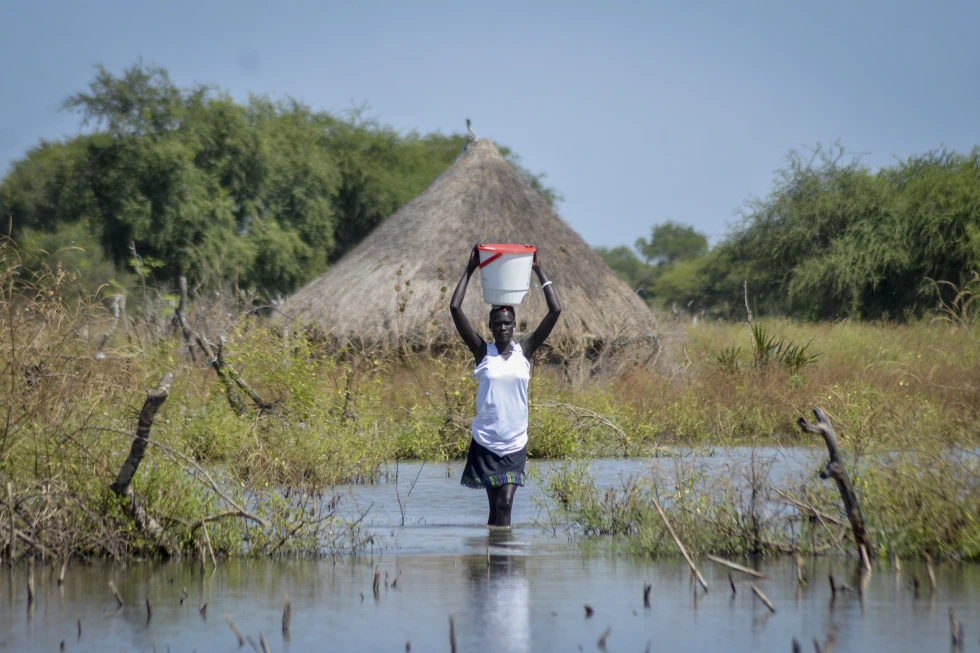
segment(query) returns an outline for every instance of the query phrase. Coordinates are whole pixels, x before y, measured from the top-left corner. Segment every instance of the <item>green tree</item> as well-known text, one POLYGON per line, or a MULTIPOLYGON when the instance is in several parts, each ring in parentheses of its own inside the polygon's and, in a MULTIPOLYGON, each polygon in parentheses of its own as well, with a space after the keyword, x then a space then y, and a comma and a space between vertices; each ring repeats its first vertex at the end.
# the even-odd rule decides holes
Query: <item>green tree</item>
MULTIPOLYGON (((76 227, 83 224, 88 236, 84 250, 91 252, 91 241, 100 242, 105 258, 122 271, 136 263, 158 283, 172 283, 182 274, 198 283, 220 283, 231 278, 269 295, 289 292, 321 272, 399 208, 423 191, 459 156, 466 138, 459 135, 401 133, 375 120, 365 120, 357 110, 342 118, 313 110, 301 102, 254 97, 243 104, 207 85, 179 88, 163 68, 139 63, 116 75, 100 65, 87 91, 70 95, 63 106, 82 115, 83 123, 95 130, 63 142, 42 143, 14 165, 0 184, 0 213, 12 217, 15 239, 48 247, 58 238, 79 240, 76 227)), ((543 184, 544 175, 528 172, 508 148, 500 148, 526 182, 554 204, 560 195, 543 184)), ((90 274, 105 273, 104 259, 92 252, 90 274)))
POLYGON ((652 284, 655 277, 655 272, 654 268, 640 259, 633 250, 626 246, 619 246, 611 248, 600 246, 594 249, 618 276, 629 285, 632 290, 645 300, 650 299, 652 294, 652 284))
POLYGON ((689 260, 705 255, 708 250, 708 241, 706 236, 698 232, 693 227, 670 221, 652 227, 650 239, 640 238, 636 241, 635 246, 648 263, 654 264, 659 267, 668 266, 678 261, 689 260))

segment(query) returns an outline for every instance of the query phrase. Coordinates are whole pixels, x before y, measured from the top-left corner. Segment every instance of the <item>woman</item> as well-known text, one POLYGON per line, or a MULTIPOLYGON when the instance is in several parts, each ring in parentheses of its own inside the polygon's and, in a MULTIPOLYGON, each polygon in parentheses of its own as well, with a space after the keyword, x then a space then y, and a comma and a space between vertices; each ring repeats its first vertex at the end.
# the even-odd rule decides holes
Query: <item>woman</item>
POLYGON ((530 360, 552 331, 562 311, 552 283, 542 272, 537 251, 533 257, 532 268, 539 280, 550 311, 532 334, 519 343, 512 342, 517 318, 513 306, 493 306, 489 316, 489 326, 494 341, 488 344, 475 331, 462 310, 465 292, 472 273, 479 267, 478 246, 474 246, 465 271, 458 284, 451 300, 450 309, 457 330, 475 358, 474 378, 478 380, 477 413, 472 423, 472 438, 461 484, 474 488, 485 488, 489 505, 488 525, 510 527, 514 494, 518 486, 524 485, 527 443, 528 409, 528 384, 530 376, 530 360))

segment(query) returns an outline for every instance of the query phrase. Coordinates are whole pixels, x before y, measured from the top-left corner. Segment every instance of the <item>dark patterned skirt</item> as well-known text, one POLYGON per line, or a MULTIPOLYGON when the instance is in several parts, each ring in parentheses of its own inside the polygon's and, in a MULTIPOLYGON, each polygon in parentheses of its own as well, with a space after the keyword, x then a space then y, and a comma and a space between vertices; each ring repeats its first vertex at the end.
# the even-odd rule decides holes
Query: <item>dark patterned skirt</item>
POLYGON ((523 486, 526 480, 525 465, 527 457, 527 450, 526 446, 518 452, 501 456, 489 450, 474 440, 471 440, 466 463, 461 480, 462 485, 476 489, 491 487, 499 487, 505 484, 512 484, 523 486))

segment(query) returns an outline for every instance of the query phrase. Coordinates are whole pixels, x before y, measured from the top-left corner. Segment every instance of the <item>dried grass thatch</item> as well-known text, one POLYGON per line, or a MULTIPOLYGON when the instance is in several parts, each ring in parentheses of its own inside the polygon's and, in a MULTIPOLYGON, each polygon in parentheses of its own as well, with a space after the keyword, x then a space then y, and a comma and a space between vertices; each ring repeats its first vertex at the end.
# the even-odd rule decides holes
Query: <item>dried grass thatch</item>
MULTIPOLYGON (((646 350, 659 350, 659 321, 649 308, 516 172, 489 140, 471 140, 458 160, 421 195, 395 213, 333 267, 285 301, 281 313, 305 323, 316 323, 332 337, 364 344, 397 341, 424 345, 457 338, 447 307, 474 243, 531 243, 538 248, 544 270, 554 282, 564 313, 549 342, 569 354, 597 347, 596 343, 646 343, 646 350)), ((531 292, 517 311, 519 332, 533 329, 548 310, 535 278, 531 292)), ((463 308, 477 328, 485 327, 489 308, 483 301, 479 274, 473 276, 463 308)))

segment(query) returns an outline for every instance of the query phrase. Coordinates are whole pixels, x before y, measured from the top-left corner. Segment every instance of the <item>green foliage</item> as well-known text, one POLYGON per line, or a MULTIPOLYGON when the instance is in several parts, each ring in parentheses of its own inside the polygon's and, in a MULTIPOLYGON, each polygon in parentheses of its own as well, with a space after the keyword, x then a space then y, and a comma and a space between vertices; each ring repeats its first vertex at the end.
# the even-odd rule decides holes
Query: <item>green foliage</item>
POLYGON ((729 347, 720 349, 716 352, 708 351, 705 353, 706 359, 724 373, 730 375, 734 375, 741 371, 742 366, 740 360, 741 347, 737 347, 733 342, 729 347))
POLYGON ((331 253, 331 259, 336 260, 356 245, 379 224, 403 205, 418 195, 458 157, 466 140, 462 136, 433 134, 422 137, 415 133, 402 135, 375 120, 363 119, 361 111, 354 111, 348 120, 330 119, 325 134, 324 146, 337 161, 341 174, 341 181, 333 203, 337 214, 336 247, 331 253))
POLYGON ((132 282, 131 275, 117 270, 111 261, 106 260, 97 237, 90 224, 85 220, 73 223, 60 223, 51 230, 24 229, 20 237, 21 247, 28 256, 24 260, 23 273, 33 275, 43 274, 43 270, 62 270, 69 276, 72 283, 71 292, 82 297, 94 296, 102 291, 118 290, 127 287, 132 282))
POLYGON ((980 273, 974 271, 972 277, 966 280, 962 288, 948 281, 936 281, 929 279, 933 286, 938 297, 934 320, 947 322, 961 326, 968 327, 980 323, 980 273))
MULTIPOLYGON (((819 479, 817 467, 808 467, 787 478, 772 477, 773 458, 766 458, 766 450, 754 446, 747 449, 719 449, 710 453, 727 459, 708 472, 696 455, 673 459, 673 465, 654 468, 649 473, 624 479, 619 485, 600 490, 585 464, 555 465, 543 481, 545 499, 542 508, 552 531, 563 529, 574 535, 609 536, 635 555, 674 556, 680 555, 652 501, 659 500, 673 529, 690 552, 738 556, 774 555, 791 552, 836 554, 854 550, 853 539, 836 485, 819 479)), ((848 471, 857 492, 867 526, 880 555, 960 560, 980 559, 980 487, 976 456, 962 449, 910 438, 900 450, 875 449, 872 456, 858 456, 846 445, 848 471)))
POLYGON ((693 227, 672 221, 668 221, 654 226, 649 240, 642 238, 638 239, 635 244, 636 249, 641 253, 648 263, 654 264, 659 267, 668 266, 676 262, 696 259, 708 253, 708 242, 706 236, 696 231, 693 227))
MULTIPOLYGON (((154 284, 172 284, 183 274, 196 286, 220 287, 233 279, 236 287, 270 297, 291 292, 326 269, 391 214, 431 184, 458 156, 466 139, 459 135, 401 133, 356 111, 343 118, 314 110, 296 101, 253 97, 243 104, 209 86, 178 87, 163 68, 139 63, 116 75, 100 65, 87 91, 73 94, 63 103, 97 131, 57 143, 42 143, 14 165, 0 184, 0 214, 12 217, 14 239, 39 238, 38 232, 67 236, 58 231, 64 225, 85 225, 117 270, 131 271, 137 259, 154 284)), ((500 148, 526 182, 553 204, 561 198, 543 183, 544 176, 522 168, 516 153, 500 148)))
MULTIPOLYGON (((812 341, 802 345, 784 339, 760 322, 756 322, 750 325, 751 340, 752 368, 761 371, 777 366, 787 369, 791 375, 797 375, 804 368, 816 362, 821 354, 809 352, 812 341)), ((715 351, 707 350, 705 356, 710 363, 725 374, 734 375, 742 371, 743 366, 740 360, 741 348, 733 344, 715 351)))
POLYGON ((649 299, 651 295, 651 286, 655 277, 655 267, 643 262, 630 248, 623 246, 611 248, 600 246, 594 249, 618 276, 629 285, 631 289, 644 299, 649 299))
POLYGON ((641 238, 636 241, 634 250, 625 246, 596 248, 597 252, 612 269, 640 296, 648 301, 657 298, 666 305, 676 304, 680 300, 686 308, 692 308, 696 300, 692 299, 697 292, 698 285, 693 278, 698 272, 710 269, 704 260, 708 252, 707 237, 688 226, 670 221, 653 226, 650 241, 641 238), (635 253, 640 252, 644 261, 635 253))
POLYGON ((634 478, 624 479, 621 488, 600 491, 589 473, 588 465, 580 463, 566 463, 552 468, 544 480, 543 489, 545 496, 555 505, 557 513, 549 512, 553 521, 552 528, 566 524, 572 526, 581 534, 587 536, 607 535, 622 536, 633 535, 650 521, 652 517, 647 498, 634 478))
MULTIPOLYGON (((873 172, 837 145, 830 150, 818 149, 810 158, 791 152, 787 167, 779 172, 769 198, 748 203, 742 222, 712 253, 719 269, 714 273, 721 283, 702 277, 686 292, 723 313, 730 309, 742 282, 747 280, 758 312, 791 314, 816 320, 848 317, 899 319, 922 315, 934 306, 934 289, 926 279, 945 280, 957 286, 967 282, 970 271, 980 267, 980 211, 980 149, 965 155, 941 151, 928 153, 873 172)), ((950 302, 955 293, 944 286, 941 297, 950 302)))

